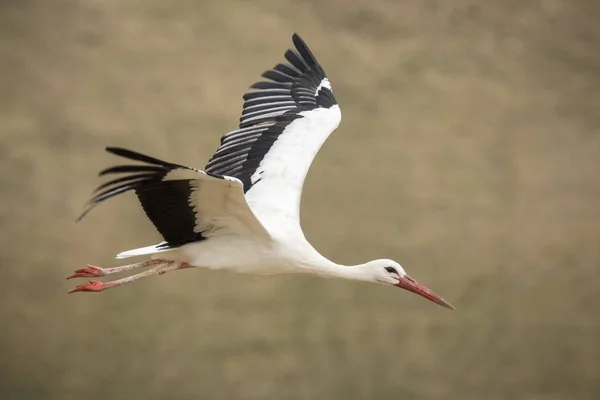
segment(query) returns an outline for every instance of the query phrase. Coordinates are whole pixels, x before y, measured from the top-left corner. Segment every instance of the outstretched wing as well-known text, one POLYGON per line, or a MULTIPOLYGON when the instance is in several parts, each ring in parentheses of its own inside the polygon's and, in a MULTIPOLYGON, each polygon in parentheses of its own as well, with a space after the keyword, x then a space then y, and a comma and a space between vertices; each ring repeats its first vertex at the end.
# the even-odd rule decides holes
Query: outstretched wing
POLYGON ((136 152, 116 147, 107 147, 106 151, 119 156, 144 163, 132 165, 120 165, 103 170, 99 175, 124 174, 101 185, 97 188, 86 209, 79 219, 83 218, 90 210, 100 203, 119 194, 134 190, 146 214, 165 241, 164 248, 174 248, 189 243, 202 240, 215 235, 233 234, 269 238, 268 233, 254 215, 245 200, 242 183, 237 178, 207 173, 200 170, 162 161, 136 152))
POLYGON ((247 201, 257 217, 269 230, 285 227, 299 228, 299 210, 303 184, 313 159, 327 138, 339 125, 341 118, 340 110, 333 95, 331 86, 323 69, 302 39, 294 33, 293 40, 296 49, 285 52, 286 63, 277 65, 261 75, 269 81, 260 81, 251 86, 253 90, 244 95, 244 106, 238 129, 223 135, 221 145, 206 166, 206 172, 235 177, 243 183, 247 201))

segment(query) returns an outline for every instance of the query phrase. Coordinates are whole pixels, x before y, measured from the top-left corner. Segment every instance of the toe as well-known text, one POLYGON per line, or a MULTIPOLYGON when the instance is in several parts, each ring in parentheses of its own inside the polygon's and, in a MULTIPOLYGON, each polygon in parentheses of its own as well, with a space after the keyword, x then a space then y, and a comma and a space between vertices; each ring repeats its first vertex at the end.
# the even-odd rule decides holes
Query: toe
POLYGON ((87 267, 80 269, 77 270, 72 274, 65 279, 81 278, 100 277, 101 277, 105 275, 102 268, 100 268, 96 266, 91 265, 87 265, 87 267))
POLYGON ((68 291, 69 294, 77 292, 98 292, 103 290, 108 286, 102 282, 98 281, 94 281, 92 280, 88 282, 80 285, 78 285, 74 288, 68 291))

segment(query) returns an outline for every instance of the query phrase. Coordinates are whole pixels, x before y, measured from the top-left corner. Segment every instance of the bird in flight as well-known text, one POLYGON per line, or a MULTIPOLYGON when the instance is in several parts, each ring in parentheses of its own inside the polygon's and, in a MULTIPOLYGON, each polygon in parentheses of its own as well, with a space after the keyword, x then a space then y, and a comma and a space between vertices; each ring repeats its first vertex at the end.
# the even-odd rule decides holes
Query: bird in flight
POLYGON ((91 280, 74 288, 68 292, 98 292, 154 275, 195 267, 253 273, 303 273, 390 285, 410 291, 447 308, 454 309, 452 305, 407 274, 400 264, 392 260, 382 259, 352 266, 341 265, 329 260, 316 251, 306 239, 300 225, 300 204, 303 184, 311 163, 324 142, 341 122, 341 112, 325 72, 303 40, 295 33, 292 38, 295 49, 285 52, 286 61, 261 74, 264 79, 252 85, 251 90, 243 96, 244 102, 239 128, 222 136, 220 146, 202 170, 169 162, 118 147, 107 147, 107 152, 134 162, 105 169, 99 175, 117 176, 98 187, 79 220, 98 204, 117 195, 133 190, 147 216, 165 241, 158 244, 117 254, 118 259, 146 255, 149 260, 112 268, 102 268, 90 265, 76 271, 67 278, 94 278, 136 269, 144 271, 121 279, 106 282, 91 280))

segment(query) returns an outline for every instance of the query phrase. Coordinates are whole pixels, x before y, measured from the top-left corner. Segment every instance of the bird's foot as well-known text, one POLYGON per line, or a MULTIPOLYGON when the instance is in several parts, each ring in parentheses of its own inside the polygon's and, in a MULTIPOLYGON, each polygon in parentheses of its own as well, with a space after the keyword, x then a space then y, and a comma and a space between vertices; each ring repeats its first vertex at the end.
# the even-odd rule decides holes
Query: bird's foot
POLYGON ((100 281, 90 280, 89 282, 79 285, 72 289, 68 291, 69 294, 77 292, 99 292, 109 288, 113 286, 110 282, 105 283, 100 281))
POLYGON ((102 268, 88 264, 87 267, 77 270, 72 274, 65 279, 82 278, 101 277, 107 275, 102 268))

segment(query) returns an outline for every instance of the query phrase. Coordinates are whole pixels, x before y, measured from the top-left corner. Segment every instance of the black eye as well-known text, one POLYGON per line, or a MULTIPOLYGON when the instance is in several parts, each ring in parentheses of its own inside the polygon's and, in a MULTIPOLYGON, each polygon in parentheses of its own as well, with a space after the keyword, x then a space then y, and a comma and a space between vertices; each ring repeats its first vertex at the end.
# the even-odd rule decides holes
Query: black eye
POLYGON ((390 273, 393 273, 398 274, 397 270, 393 267, 385 267, 385 270, 390 273))

